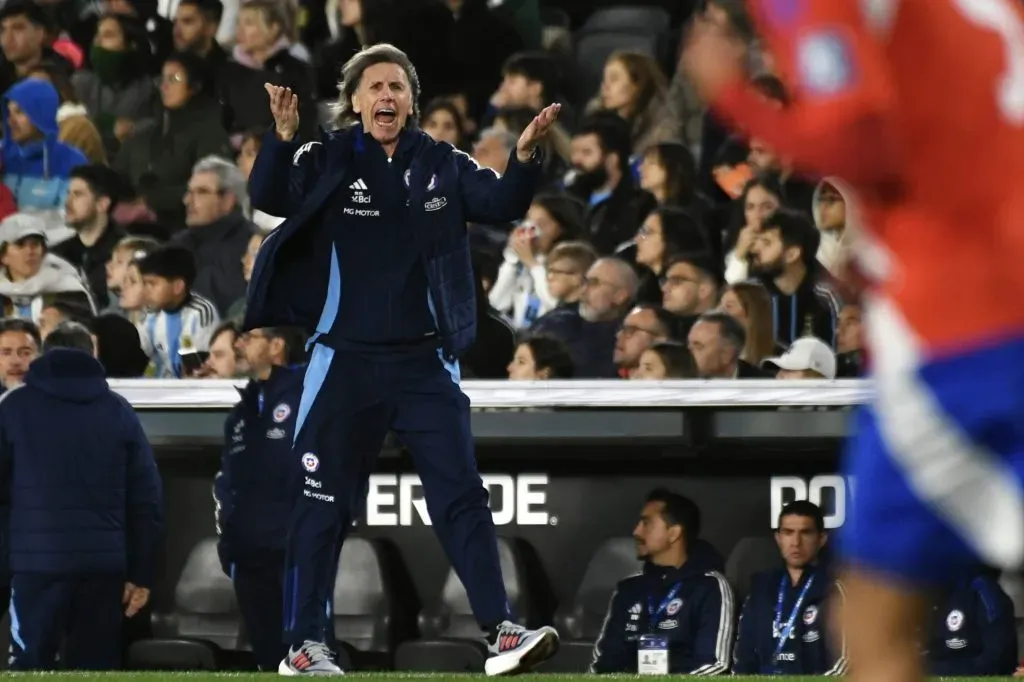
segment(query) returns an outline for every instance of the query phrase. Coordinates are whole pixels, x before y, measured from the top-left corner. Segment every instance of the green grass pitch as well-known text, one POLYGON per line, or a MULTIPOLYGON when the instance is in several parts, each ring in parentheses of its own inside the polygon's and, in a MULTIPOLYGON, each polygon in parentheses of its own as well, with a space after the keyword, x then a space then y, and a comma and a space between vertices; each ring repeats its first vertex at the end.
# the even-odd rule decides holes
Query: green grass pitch
MULTIPOLYGON (((44 678, 51 681, 57 678, 67 678, 76 682, 175 682, 208 682, 254 680, 268 680, 273 673, 170 673, 148 672, 86 673, 4 673, 4 677, 44 678)), ((465 682, 484 679, 484 675, 452 674, 419 674, 392 672, 388 673, 356 673, 346 674, 343 679, 359 682, 442 682, 449 680, 465 682)), ((539 673, 519 676, 525 682, 595 682, 644 679, 654 681, 663 677, 654 678, 625 675, 607 675, 603 676, 563 674, 556 675, 539 673)), ((724 676, 719 679, 734 682, 810 682, 816 680, 835 680, 827 677, 742 677, 724 676)), ((1011 678, 933 678, 947 682, 980 682, 1011 678)), ((672 676, 674 680, 697 679, 684 676, 672 676)))

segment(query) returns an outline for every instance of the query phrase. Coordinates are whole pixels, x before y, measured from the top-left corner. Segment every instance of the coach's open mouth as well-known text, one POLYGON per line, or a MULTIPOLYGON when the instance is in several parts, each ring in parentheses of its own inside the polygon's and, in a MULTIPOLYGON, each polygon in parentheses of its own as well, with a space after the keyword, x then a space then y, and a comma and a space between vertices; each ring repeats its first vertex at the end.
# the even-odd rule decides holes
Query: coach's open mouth
POLYGON ((394 124, 397 118, 396 112, 393 108, 383 107, 377 110, 374 115, 374 120, 376 124, 383 126, 390 126, 394 124))

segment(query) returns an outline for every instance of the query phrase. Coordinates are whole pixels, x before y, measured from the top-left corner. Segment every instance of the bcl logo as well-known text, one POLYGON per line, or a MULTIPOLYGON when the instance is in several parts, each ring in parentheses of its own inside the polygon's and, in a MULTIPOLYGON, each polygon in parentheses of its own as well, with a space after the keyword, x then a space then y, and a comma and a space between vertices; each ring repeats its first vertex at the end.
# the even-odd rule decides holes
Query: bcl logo
POLYGON ((774 529, 778 523, 778 517, 785 505, 797 500, 807 500, 819 506, 823 513, 826 529, 834 529, 843 526, 846 518, 847 500, 854 495, 854 479, 832 474, 815 476, 809 479, 793 476, 771 477, 771 512, 770 527, 774 529))

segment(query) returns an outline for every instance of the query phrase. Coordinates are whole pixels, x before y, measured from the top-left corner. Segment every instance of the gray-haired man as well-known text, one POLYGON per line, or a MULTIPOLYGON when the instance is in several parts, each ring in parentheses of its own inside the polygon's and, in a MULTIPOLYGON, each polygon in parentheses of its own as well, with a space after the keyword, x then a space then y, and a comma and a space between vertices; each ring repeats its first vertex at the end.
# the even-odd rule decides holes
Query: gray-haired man
POLYGON ((536 146, 557 117, 558 106, 547 107, 528 127, 510 155, 506 174, 500 178, 446 143, 437 143, 416 128, 419 85, 415 70, 404 53, 389 45, 375 45, 357 54, 343 68, 337 132, 303 145, 294 139, 299 126, 296 96, 289 91, 267 84, 276 129, 267 132, 249 180, 254 207, 289 219, 267 238, 257 256, 250 282, 244 329, 293 324, 316 330, 297 415, 293 455, 304 481, 288 530, 284 621, 291 651, 278 670, 287 675, 341 673, 325 643, 325 606, 331 589, 335 559, 355 514, 387 431, 394 430, 413 453, 434 528, 466 590, 477 620, 487 634, 491 655, 484 668, 491 675, 526 671, 555 653, 559 638, 552 628, 530 631, 514 623, 502 580, 494 526, 476 464, 469 420, 469 401, 459 388, 458 356, 474 342, 476 320, 475 289, 465 222, 501 224, 522 218, 542 172, 536 146))

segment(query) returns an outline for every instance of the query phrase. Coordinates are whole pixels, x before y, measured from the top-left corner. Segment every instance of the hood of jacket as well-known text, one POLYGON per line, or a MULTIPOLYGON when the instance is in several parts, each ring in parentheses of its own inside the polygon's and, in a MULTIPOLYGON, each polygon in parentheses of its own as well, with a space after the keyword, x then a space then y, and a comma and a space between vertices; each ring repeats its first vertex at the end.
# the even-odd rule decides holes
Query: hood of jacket
POLYGON ((92 355, 80 350, 59 348, 48 351, 31 363, 25 378, 25 384, 57 398, 68 402, 83 403, 91 402, 107 393, 108 387, 102 365, 92 355))
POLYGON ((43 294, 51 294, 72 292, 89 293, 88 288, 79 273, 71 263, 53 254, 48 253, 44 256, 40 270, 36 275, 28 279, 18 282, 12 282, 6 270, 0 268, 0 295, 4 296, 13 300, 30 299, 43 294))
POLYGON ((820 181, 814 191, 812 199, 812 210, 814 222, 819 231, 821 239, 817 253, 817 259, 831 274, 836 274, 849 255, 849 249, 854 235, 859 229, 859 214, 856 197, 851 187, 840 178, 829 176, 820 181), (831 186, 842 196, 845 206, 845 216, 844 227, 842 231, 822 229, 821 210, 821 195, 825 186, 831 186))
MULTIPOLYGON (((3 97, 2 121, 5 141, 10 139, 8 103, 13 101, 23 110, 31 122, 44 136, 46 142, 51 143, 57 140, 59 129, 57 121, 57 113, 60 106, 59 96, 53 86, 47 82, 39 79, 30 78, 21 81, 10 88, 3 97)), ((21 147, 18 143, 11 143, 21 147)))

